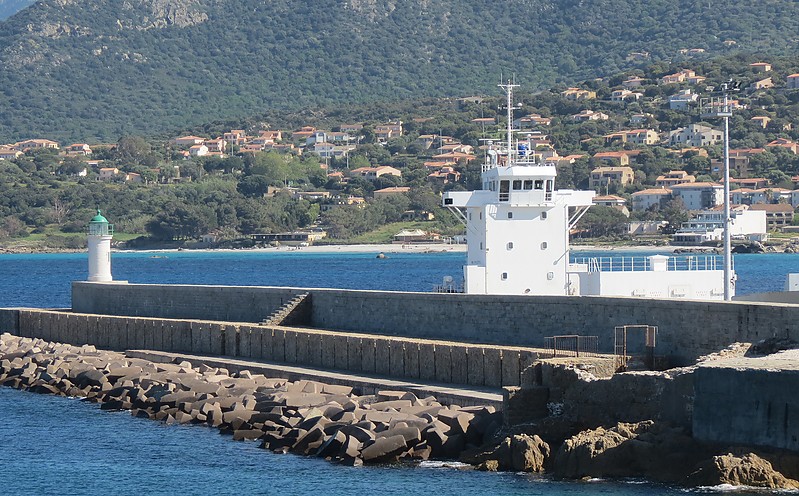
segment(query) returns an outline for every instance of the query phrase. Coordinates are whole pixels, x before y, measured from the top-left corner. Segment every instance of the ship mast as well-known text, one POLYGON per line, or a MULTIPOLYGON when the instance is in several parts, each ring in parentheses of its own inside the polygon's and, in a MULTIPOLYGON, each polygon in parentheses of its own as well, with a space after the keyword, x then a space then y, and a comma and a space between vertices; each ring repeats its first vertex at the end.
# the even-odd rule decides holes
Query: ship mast
POLYGON ((507 166, 511 166, 511 155, 513 147, 512 145, 513 123, 513 110, 521 107, 513 105, 513 89, 520 86, 515 84, 509 79, 506 84, 499 84, 498 86, 506 92, 507 128, 507 166))

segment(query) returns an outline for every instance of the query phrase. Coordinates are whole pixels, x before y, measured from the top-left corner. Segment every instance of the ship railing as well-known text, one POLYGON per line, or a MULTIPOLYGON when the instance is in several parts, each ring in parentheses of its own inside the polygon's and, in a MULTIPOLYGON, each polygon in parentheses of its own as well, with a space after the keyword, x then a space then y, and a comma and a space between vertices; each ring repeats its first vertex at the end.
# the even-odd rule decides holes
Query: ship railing
POLYGON ((463 285, 451 284, 438 284, 440 285, 435 285, 433 291, 436 293, 464 293, 463 285))
POLYGON ((561 357, 596 357, 598 354, 598 336, 584 336, 576 335, 562 335, 545 337, 545 348, 550 354, 550 358, 561 357))
MULTIPOLYGON (((571 263, 584 264, 588 267, 588 272, 617 272, 650 271, 654 270, 652 260, 645 256, 616 256, 612 257, 575 257, 571 263)), ((723 256, 709 255, 687 255, 676 257, 669 257, 665 264, 666 271, 700 271, 723 270, 724 266, 723 256)))

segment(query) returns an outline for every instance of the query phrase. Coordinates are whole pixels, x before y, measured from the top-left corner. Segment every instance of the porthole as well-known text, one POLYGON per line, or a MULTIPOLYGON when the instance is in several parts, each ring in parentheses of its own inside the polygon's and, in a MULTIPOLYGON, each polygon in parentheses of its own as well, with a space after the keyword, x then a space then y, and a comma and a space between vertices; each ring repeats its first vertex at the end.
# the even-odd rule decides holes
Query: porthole
POLYGON ((542 220, 546 220, 547 218, 547 212, 542 212, 541 214, 541 218, 542 220))
POLYGON ((507 272, 503 272, 501 275, 501 278, 503 281, 508 279, 508 274, 507 272))
POLYGON ((508 219, 512 219, 513 218, 513 214, 512 212, 508 212, 507 215, 508 219))
POLYGON ((508 242, 507 244, 507 248, 508 250, 512 250, 514 246, 513 242, 508 242))
POLYGON ((545 241, 541 243, 541 249, 543 250, 547 249, 548 245, 546 241, 545 241))

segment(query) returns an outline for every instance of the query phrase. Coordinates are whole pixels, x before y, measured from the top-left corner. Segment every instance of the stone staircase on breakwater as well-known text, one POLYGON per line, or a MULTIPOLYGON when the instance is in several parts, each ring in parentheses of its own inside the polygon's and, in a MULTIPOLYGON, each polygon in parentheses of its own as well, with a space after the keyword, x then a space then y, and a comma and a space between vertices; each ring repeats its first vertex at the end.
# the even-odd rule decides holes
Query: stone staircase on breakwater
POLYGON ((261 322, 261 325, 268 326, 276 326, 280 325, 295 326, 307 325, 310 321, 311 301, 310 293, 305 292, 296 296, 275 311, 267 318, 261 322))

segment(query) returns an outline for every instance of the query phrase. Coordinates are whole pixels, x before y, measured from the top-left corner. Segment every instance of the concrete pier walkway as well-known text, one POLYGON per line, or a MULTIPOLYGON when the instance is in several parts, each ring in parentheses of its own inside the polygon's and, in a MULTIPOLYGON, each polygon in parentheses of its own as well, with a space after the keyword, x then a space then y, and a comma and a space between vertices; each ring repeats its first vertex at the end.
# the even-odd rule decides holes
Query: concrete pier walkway
POLYGON ((503 402, 502 388, 490 388, 460 387, 456 385, 391 379, 374 375, 342 373, 343 372, 281 364, 252 360, 244 360, 230 357, 208 356, 148 350, 126 350, 127 357, 144 359, 160 363, 178 363, 185 360, 195 365, 202 363, 212 367, 226 368, 230 372, 245 370, 271 377, 286 379, 290 381, 311 380, 327 384, 352 386, 360 395, 374 394, 380 390, 396 390, 412 392, 418 397, 434 396, 441 404, 465 406, 492 406, 498 411, 502 410, 503 402))

